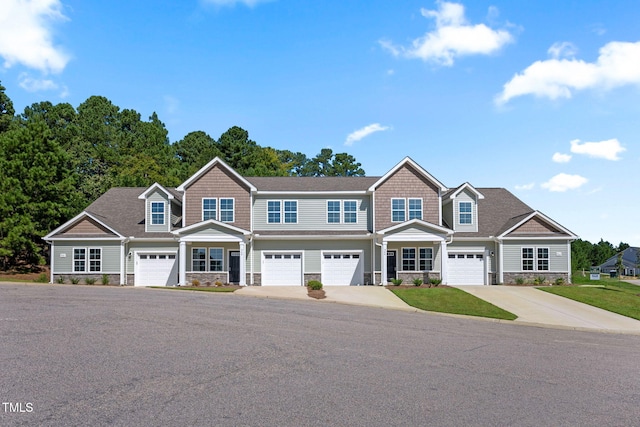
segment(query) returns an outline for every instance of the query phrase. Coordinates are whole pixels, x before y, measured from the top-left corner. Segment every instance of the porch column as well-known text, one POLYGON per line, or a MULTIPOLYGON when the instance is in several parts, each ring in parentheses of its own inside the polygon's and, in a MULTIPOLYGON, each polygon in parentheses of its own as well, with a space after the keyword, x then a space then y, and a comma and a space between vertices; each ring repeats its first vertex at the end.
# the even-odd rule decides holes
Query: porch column
POLYGON ((240 257, 240 267, 239 265, 240 275, 239 282, 240 286, 246 286, 246 243, 243 241, 239 243, 240 257))
POLYGON ((498 257, 498 283, 503 285, 504 281, 504 272, 503 267, 504 263, 503 254, 503 241, 499 239, 498 244, 498 252, 499 250, 498 257))
POLYGON ((179 246, 179 286, 186 286, 186 274, 187 252, 187 246, 185 241, 180 241, 179 246))
POLYGON ((440 243, 441 255, 441 279, 443 284, 448 284, 448 253, 446 241, 442 240, 440 243))
POLYGON ((121 241, 120 252, 120 285, 125 285, 126 283, 126 261, 125 240, 121 241))
POLYGON ((387 278, 387 258, 388 244, 387 242, 383 240, 381 250, 381 281, 380 285, 383 286, 386 284, 387 278))

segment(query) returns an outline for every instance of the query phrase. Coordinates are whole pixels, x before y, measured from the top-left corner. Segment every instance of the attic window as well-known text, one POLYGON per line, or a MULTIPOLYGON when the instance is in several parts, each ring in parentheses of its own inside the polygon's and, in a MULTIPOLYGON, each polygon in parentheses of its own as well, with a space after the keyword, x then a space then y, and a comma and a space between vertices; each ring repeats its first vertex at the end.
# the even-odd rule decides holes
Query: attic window
POLYGON ((151 202, 151 225, 165 225, 165 204, 162 202, 151 202))
POLYGON ((460 202, 459 205, 459 223, 462 224, 472 224, 472 203, 470 202, 460 202))

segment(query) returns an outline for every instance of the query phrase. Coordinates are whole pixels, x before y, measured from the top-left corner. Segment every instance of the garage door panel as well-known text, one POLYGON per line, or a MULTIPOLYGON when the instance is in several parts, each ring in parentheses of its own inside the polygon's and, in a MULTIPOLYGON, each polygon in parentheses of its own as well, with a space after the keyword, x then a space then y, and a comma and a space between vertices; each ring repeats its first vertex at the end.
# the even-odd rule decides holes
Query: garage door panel
POLYGON ((324 253, 322 260, 322 284, 329 286, 346 286, 363 284, 363 260, 360 253, 324 253))
POLYGON ((298 253, 265 253, 263 257, 262 272, 262 286, 302 286, 302 256, 298 253))
POLYGON ((176 254, 159 254, 147 253, 147 254, 137 254, 137 260, 135 280, 135 286, 171 286, 177 284, 178 278, 178 264, 176 254))
POLYGON ((448 282, 452 285, 484 285, 485 265, 484 255, 476 253, 450 253, 447 261, 448 273, 448 282))

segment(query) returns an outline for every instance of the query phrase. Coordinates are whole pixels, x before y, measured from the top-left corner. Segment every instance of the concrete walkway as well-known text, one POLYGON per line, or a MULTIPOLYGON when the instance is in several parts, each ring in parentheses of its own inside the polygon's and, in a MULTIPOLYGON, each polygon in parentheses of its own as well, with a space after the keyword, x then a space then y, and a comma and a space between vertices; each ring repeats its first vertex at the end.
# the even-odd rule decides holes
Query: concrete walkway
POLYGON ((458 288, 518 316, 515 322, 580 329, 591 329, 615 332, 632 332, 640 334, 640 321, 555 295, 530 287, 500 286, 455 286, 458 288))
MULTIPOLYGON (((378 286, 324 286, 326 298, 321 300, 314 300, 321 302, 334 302, 355 305, 396 309, 411 311, 417 311, 416 308, 410 306, 396 296, 390 291, 384 287, 378 286)), ((307 295, 307 288, 302 286, 247 286, 238 290, 233 294, 267 298, 290 299, 298 299, 310 301, 315 301, 307 295)))

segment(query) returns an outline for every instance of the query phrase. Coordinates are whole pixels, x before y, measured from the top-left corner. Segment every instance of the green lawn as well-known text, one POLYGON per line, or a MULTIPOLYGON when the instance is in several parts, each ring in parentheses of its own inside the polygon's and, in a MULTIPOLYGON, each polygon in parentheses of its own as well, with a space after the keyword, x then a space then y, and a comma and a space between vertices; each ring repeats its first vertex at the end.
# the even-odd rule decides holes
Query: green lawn
POLYGON ((435 288, 422 288, 390 289, 394 294, 411 306, 428 311, 466 315, 509 320, 513 320, 518 317, 513 314, 501 309, 487 302, 458 289, 446 287, 437 287, 435 288))
POLYGON ((614 279, 607 278, 602 280, 594 281, 590 281, 589 278, 575 277, 573 279, 575 285, 567 286, 559 286, 539 288, 541 290, 561 296, 635 319, 640 320, 640 286, 631 284, 614 279))
POLYGON ((150 288, 159 289, 164 289, 181 290, 192 291, 215 292, 220 292, 224 293, 233 292, 239 288, 235 287, 198 287, 188 286, 190 287, 185 286, 173 287, 153 286, 150 288))

